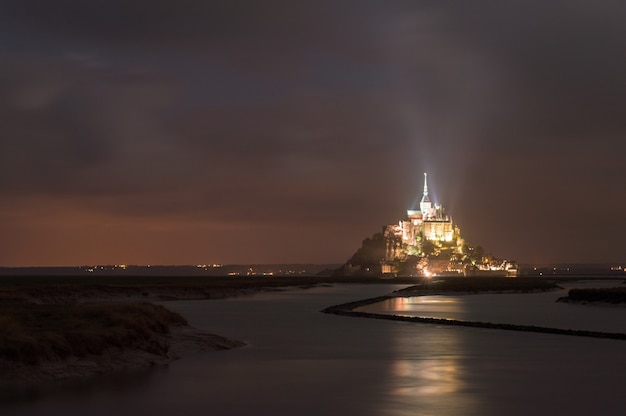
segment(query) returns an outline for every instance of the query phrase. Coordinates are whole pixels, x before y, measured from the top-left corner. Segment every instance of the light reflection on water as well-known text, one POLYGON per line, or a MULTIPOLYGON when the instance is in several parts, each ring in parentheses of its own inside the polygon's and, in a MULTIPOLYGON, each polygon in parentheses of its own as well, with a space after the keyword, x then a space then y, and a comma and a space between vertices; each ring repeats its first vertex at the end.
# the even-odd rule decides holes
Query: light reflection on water
POLYGON ((376 313, 389 313, 401 315, 416 316, 426 316, 447 319, 460 319, 464 312, 464 302, 457 296, 450 296, 436 295, 433 296, 399 297, 388 299, 384 301, 356 309, 358 310, 376 313))
MULTIPOLYGON (((626 357, 622 352, 625 344, 617 341, 407 323, 355 318, 322 314, 318 311, 330 305, 377 296, 395 290, 397 286, 341 286, 263 294, 231 300, 168 302, 167 306, 185 315, 192 325, 247 342, 249 346, 234 350, 190 356, 150 375, 118 381, 115 387, 102 383, 77 394, 58 391, 28 403, 1 408, 1 415, 134 415, 138 414, 233 415, 314 415, 327 414, 387 416, 422 415, 440 415, 615 414, 621 404, 626 377, 626 357)), ((443 307, 446 314, 469 313, 467 303, 439 297, 428 301, 393 301, 392 309, 443 307)))
MULTIPOLYGON (((425 396, 432 398, 446 395, 461 390, 463 386, 460 374, 462 370, 458 365, 455 352, 460 350, 461 340, 458 333, 450 331, 445 338, 440 340, 445 346, 446 354, 441 354, 441 348, 425 353, 423 358, 417 359, 411 356, 411 351, 418 351, 413 345, 408 346, 404 343, 408 340, 402 340, 394 345, 394 355, 409 358, 399 359, 392 363, 392 377, 394 388, 392 394, 409 401, 423 402, 425 396)), ((404 312, 419 310, 427 314, 434 304, 443 314, 457 312, 461 304, 456 297, 434 296, 427 298, 393 298, 380 303, 381 308, 387 308, 400 314, 404 312)))
POLYGON ((419 395, 440 395, 454 392, 459 390, 461 384, 458 374, 460 370, 452 359, 443 360, 439 359, 425 359, 420 361, 410 360, 397 360, 392 363, 392 374, 398 386, 391 392, 399 396, 408 395, 412 396, 419 395), (419 379, 419 383, 414 382, 419 379))
MULTIPOLYGON (((433 325, 416 325, 404 322, 388 322, 393 330, 393 336, 389 339, 392 357, 386 379, 380 381, 387 387, 385 405, 378 414, 383 415, 451 415, 456 414, 460 415, 487 414, 485 405, 475 396, 467 393, 470 389, 471 368, 467 366, 467 361, 464 357, 467 331, 455 331, 448 327, 441 327, 433 325)), ((402 302, 395 302, 396 307, 402 302)))
POLYGON ((563 285, 567 289, 538 293, 484 294, 460 295, 437 295, 394 298, 358 308, 355 310, 374 313, 433 318, 540 326, 570 329, 626 333, 626 307, 618 306, 572 304, 555 302, 560 297, 566 296, 568 289, 575 287, 612 287, 620 285, 621 281, 596 281, 569 282, 563 285))

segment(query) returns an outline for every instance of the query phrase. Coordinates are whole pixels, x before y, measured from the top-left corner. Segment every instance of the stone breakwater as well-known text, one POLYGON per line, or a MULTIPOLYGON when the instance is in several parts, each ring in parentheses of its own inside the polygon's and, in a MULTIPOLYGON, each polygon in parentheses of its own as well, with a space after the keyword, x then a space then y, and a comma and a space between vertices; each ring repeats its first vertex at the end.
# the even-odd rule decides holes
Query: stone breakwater
POLYGON ((394 298, 399 296, 387 295, 378 297, 332 306, 321 311, 322 313, 365 318, 398 321, 427 324, 481 328, 528 332, 563 335, 609 339, 622 340, 626 340, 626 334, 620 333, 566 329, 528 325, 523 325, 460 320, 450 319, 406 316, 387 314, 380 314, 358 311, 353 310, 357 308, 394 298))

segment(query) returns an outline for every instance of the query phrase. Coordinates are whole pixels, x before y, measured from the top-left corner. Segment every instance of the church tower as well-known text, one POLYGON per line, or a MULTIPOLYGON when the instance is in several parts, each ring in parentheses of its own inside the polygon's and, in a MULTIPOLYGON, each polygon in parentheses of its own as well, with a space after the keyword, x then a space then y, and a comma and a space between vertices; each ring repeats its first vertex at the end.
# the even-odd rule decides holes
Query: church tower
POLYGON ((427 174, 428 173, 424 173, 424 185, 423 196, 420 203, 420 209, 423 215, 424 219, 431 215, 432 209, 432 203, 428 195, 427 174))

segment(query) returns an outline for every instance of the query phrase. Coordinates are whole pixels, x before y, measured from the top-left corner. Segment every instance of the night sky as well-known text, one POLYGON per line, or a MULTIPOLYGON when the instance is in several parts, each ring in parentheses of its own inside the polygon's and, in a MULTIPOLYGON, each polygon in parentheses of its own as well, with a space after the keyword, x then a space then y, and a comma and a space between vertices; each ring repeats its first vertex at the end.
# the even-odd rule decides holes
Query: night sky
POLYGON ((308 1, 0 0, 0 266, 45 266, 90 264, 305 263, 344 263, 368 236, 401 219, 421 196, 423 172, 428 172, 431 197, 446 207, 467 240, 500 257, 524 263, 626 261, 626 2, 609 0, 471 1, 316 0, 308 1))

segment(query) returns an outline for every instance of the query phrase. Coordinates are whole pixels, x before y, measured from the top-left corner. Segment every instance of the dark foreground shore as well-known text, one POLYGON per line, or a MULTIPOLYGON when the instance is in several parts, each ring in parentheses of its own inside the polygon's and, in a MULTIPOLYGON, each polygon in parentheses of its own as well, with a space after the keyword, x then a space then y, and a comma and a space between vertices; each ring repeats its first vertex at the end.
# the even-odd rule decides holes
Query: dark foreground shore
MULTIPOLYGON (((336 279, 300 277, 209 277, 187 276, 98 276, 94 277, 68 276, 0 276, 0 389, 73 379, 131 370, 139 370, 165 364, 191 352, 227 349, 242 346, 243 343, 189 327, 185 318, 161 306, 149 303, 176 300, 220 299, 251 294, 263 291, 274 291, 295 286, 305 289, 313 286, 334 283, 336 279)), ((354 283, 389 283, 378 279, 363 277, 349 280, 354 283)))
MULTIPOLYGON (((139 370, 165 364, 192 352, 226 349, 242 346, 243 343, 189 327, 184 317, 152 303, 171 300, 218 299, 246 295, 262 291, 275 291, 290 287, 307 288, 338 283, 373 284, 408 284, 407 288, 391 296, 413 296, 452 293, 500 293, 545 291, 558 288, 554 281, 535 278, 454 278, 418 279, 414 278, 385 280, 368 277, 356 278, 272 277, 149 277, 135 276, 117 277, 1 276, 0 284, 0 390, 17 386, 81 378, 130 370, 139 370)), ((416 322, 555 333, 623 339, 624 334, 587 333, 511 325, 369 314, 353 310, 360 306, 386 299, 383 297, 327 308, 326 313, 382 319, 407 320, 416 322)))
POLYGON ((35 304, 23 302, 9 302, 5 301, 0 306, 0 388, 28 386, 49 382, 67 380, 123 371, 140 370, 168 363, 186 354, 199 351, 227 349, 245 345, 238 341, 232 340, 190 327, 182 316, 159 305, 140 302, 125 302, 121 303, 68 305, 35 304))

